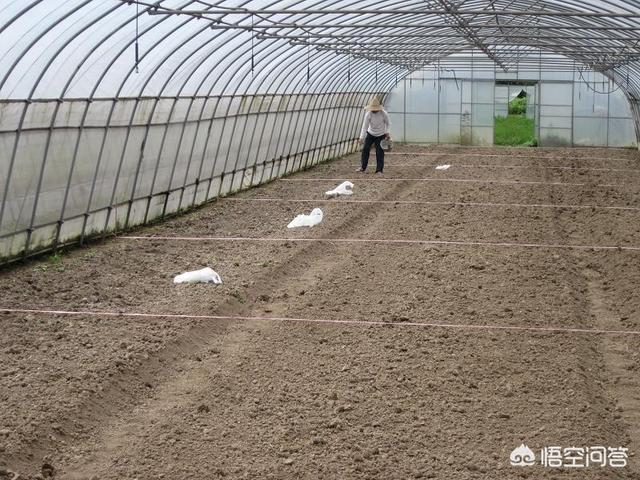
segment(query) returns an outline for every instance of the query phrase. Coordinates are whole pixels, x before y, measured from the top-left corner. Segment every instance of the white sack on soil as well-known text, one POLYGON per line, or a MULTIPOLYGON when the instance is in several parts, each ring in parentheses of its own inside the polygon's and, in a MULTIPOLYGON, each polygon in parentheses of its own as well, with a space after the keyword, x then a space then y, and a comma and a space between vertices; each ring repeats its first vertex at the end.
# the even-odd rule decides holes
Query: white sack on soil
POLYGON ((443 164, 445 165, 439 165, 434 168, 437 170, 445 170, 449 169, 451 165, 447 164, 443 164))
POLYGON ((290 222, 287 227, 289 228, 304 227, 311 227, 321 223, 323 218, 323 214, 322 210, 318 208, 314 208, 309 215, 302 214, 298 215, 295 219, 290 222))
POLYGON ((345 181, 339 185, 335 188, 326 192, 325 191, 325 195, 331 196, 348 195, 353 195, 353 190, 354 184, 348 181, 345 181))
POLYGON ((212 269, 208 267, 199 270, 186 272, 176 276, 174 279, 174 284, 187 283, 208 283, 212 282, 216 284, 221 284, 222 281, 218 273, 217 273, 212 269))

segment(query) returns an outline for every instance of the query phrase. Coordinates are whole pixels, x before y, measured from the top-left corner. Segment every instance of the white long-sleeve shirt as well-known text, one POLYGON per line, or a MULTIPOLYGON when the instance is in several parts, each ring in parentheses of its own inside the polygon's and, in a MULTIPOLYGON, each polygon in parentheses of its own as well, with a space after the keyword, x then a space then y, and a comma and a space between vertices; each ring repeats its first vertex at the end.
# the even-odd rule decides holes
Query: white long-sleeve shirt
POLYGON ((365 114, 360 136, 363 141, 367 133, 369 133, 373 136, 381 136, 389 133, 390 122, 389 117, 386 111, 382 110, 375 112, 369 111, 365 114))

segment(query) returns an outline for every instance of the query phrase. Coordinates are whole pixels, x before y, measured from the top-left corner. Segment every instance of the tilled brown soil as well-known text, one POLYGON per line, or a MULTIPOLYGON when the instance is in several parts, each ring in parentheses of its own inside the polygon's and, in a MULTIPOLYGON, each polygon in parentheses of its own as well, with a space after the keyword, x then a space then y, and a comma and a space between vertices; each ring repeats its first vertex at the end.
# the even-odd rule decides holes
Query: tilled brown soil
POLYGON ((357 156, 347 157, 210 204, 189 214, 105 242, 3 271, 0 308, 53 310, 57 313, 0 313, 0 479, 48 477, 76 479, 139 478, 509 479, 513 478, 640 479, 640 334, 640 167, 638 154, 627 150, 505 149, 403 146, 388 156, 384 175, 356 174, 357 156), (544 447, 624 446, 631 451, 627 468, 579 468, 511 467, 508 454, 523 442, 537 452, 544 447), (172 285, 173 275, 209 265, 222 275, 223 285, 172 285), (313 229, 287 230, 286 225, 294 216, 320 206, 325 220, 313 229), (322 193, 348 178, 356 184, 353 197, 326 200, 322 193), (451 164, 449 171, 435 171, 434 165, 451 164), (504 329, 500 327, 532 327, 540 330, 504 329))

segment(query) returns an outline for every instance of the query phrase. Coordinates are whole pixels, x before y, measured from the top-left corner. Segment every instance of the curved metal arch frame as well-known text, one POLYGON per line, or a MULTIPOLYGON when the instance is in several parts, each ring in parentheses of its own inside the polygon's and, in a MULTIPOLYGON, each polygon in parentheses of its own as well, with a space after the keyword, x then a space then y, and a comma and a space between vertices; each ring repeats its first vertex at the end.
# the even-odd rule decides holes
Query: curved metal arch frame
MULTIPOLYGON (((19 125, 15 140, 4 192, 3 201, 0 207, 0 225, 2 221, 12 173, 23 124, 26 117, 27 111, 35 92, 48 69, 63 50, 75 38, 76 34, 68 39, 51 57, 46 68, 42 70, 33 85, 27 98, 19 121, 19 125)), ((37 205, 51 139, 51 134, 64 93, 71 83, 77 70, 77 68, 66 84, 52 116, 48 133, 43 160, 40 171, 31 220, 27 232, 27 238, 25 242, 25 253, 28 252, 31 236, 34 226, 34 221, 37 209, 37 205)), ((35 38, 22 53, 0 83, 0 91, 6 82, 11 71, 19 61, 19 59, 51 30, 56 24, 52 24, 35 38)), ((67 18, 76 13, 92 2, 87 0, 65 14, 63 18, 67 18)), ((101 20, 117 9, 124 5, 120 4, 109 10, 101 16, 95 19, 94 22, 101 20)), ((101 44, 97 43, 79 65, 80 67, 101 44)), ((59 237, 62 220, 58 220, 58 226, 55 240, 56 244, 59 237)), ((97 81, 92 93, 88 100, 90 102, 101 81, 97 81)), ((40 0, 31 4, 32 8, 45 0, 40 0)), ((88 23, 79 33, 90 27, 93 23, 88 23)), ((86 118, 87 105, 82 118, 86 118)), ((75 164, 75 156, 71 163, 75 164)), ((116 63, 114 59, 110 66, 116 63)))
MULTIPOLYGON (((465 37, 461 23, 454 23, 459 15, 447 0, 439 0, 451 25, 439 23, 441 16, 434 15, 429 22, 414 23, 423 16, 393 12, 361 15, 367 25, 368 33, 378 47, 372 49, 349 39, 363 30, 350 18, 341 20, 314 13, 293 13, 277 20, 281 25, 261 26, 241 24, 252 15, 247 13, 233 25, 225 24, 223 15, 202 28, 189 30, 189 35, 145 72, 145 79, 137 94, 125 98, 123 90, 136 70, 132 67, 126 72, 112 100, 96 162, 80 240, 84 239, 89 216, 102 208, 107 210, 103 232, 107 231, 112 210, 118 202, 115 197, 135 117, 143 99, 152 100, 128 205, 126 225, 129 220, 150 131, 157 125, 152 121, 161 99, 172 99, 167 121, 159 125, 162 130, 159 152, 152 166, 154 171, 144 217, 147 222, 152 197, 165 194, 161 216, 165 216, 185 136, 190 147, 178 204, 181 209, 185 190, 194 185, 191 206, 196 205, 200 183, 209 181, 205 198, 209 199, 218 162, 223 161, 216 197, 222 193, 225 176, 231 174, 229 185, 233 186, 237 175, 251 168, 251 183, 258 167, 263 167, 258 183, 264 181, 267 163, 272 163, 268 178, 272 178, 279 153, 278 176, 286 156, 285 172, 306 167, 325 157, 317 152, 346 142, 335 135, 321 147, 311 142, 318 126, 337 121, 353 122, 360 113, 354 106, 373 94, 384 95, 396 79, 427 63, 464 50, 476 38, 493 41, 491 45, 515 45, 514 50, 540 48, 561 55, 600 71, 621 87, 629 100, 635 117, 636 136, 640 139, 640 68, 638 39, 630 46, 627 38, 617 33, 640 30, 640 11, 608 0, 599 2, 599 10, 588 2, 547 0, 543 3, 567 15, 530 15, 526 8, 535 2, 520 2, 521 16, 512 5, 510 16, 501 15, 500 7, 514 2, 492 1, 496 14, 482 12, 471 15, 469 27, 482 33, 465 37), (134 101, 113 186, 109 205, 93 209, 93 199, 107 140, 114 127, 112 123, 116 103, 130 98, 134 101), (211 65, 202 73, 197 52, 214 52, 209 48, 229 29, 246 32, 260 41, 257 48, 245 45, 227 59, 226 76, 221 76, 220 65, 211 65), (269 108, 264 112, 231 113, 234 98, 256 98, 289 94, 295 97, 283 112, 269 108), (241 149, 232 163, 230 144, 222 156, 218 144, 213 157, 205 158, 217 119, 224 119, 220 134, 239 135, 248 145, 244 154, 241 149), (171 150, 171 172, 164 192, 155 192, 158 170, 165 154, 169 127, 177 122, 179 126, 178 143, 171 150), (275 127, 282 113, 276 140, 272 134, 265 151, 267 156, 273 147, 274 158, 260 161, 260 151, 270 116, 275 127), (253 66, 259 72, 248 82, 238 81, 248 71, 242 60, 251 52, 260 58, 253 66), (146 90, 169 63, 174 62, 165 81, 150 94, 146 90), (413 46, 416 38, 451 34, 451 43, 425 42, 413 46), (187 131, 200 91, 204 93, 194 132, 187 131), (547 40, 540 32, 552 30, 582 34, 547 40), (311 61, 318 67, 311 82, 301 73, 311 61), (173 118, 178 102, 189 100, 183 118, 173 118), (290 67, 296 75, 261 75, 268 70, 284 72, 290 67), (193 161, 198 171, 193 185, 187 185, 193 161), (607 48, 623 48, 623 54, 606 58, 607 48), (205 160, 211 160, 211 172, 207 179, 202 177, 205 160), (216 34, 190 44, 210 27, 216 34), (201 155, 195 150, 200 134, 205 138, 201 155), (186 91, 192 79, 201 77, 194 91, 186 91), (215 102, 209 121, 203 119, 211 101, 215 102), (350 66, 355 60, 363 64, 352 73, 350 66), (381 49, 390 52, 390 58, 381 61, 381 49), (178 92, 168 97, 162 95, 170 87, 178 92), (183 67, 180 85, 174 85, 176 76, 183 67), (508 35, 512 28, 519 28, 521 34, 508 35), (570 16, 577 6, 583 14, 570 16), (278 61, 285 52, 289 52, 285 62, 278 61), (520 16, 526 20, 513 24, 514 19, 520 16), (302 47, 291 51, 289 43, 302 47), (420 60, 421 51, 431 55, 420 60), (292 130, 302 134, 289 138, 292 130), (375 69, 376 82, 370 78, 375 69), (495 16, 495 24, 486 23, 495 16)), ((116 27, 90 47, 66 81, 56 101, 47 130, 43 157, 24 250, 27 255, 37 213, 39 197, 61 105, 67 100, 78 100, 66 95, 78 73, 100 47, 108 43, 110 36, 125 28, 137 15, 126 15, 116 27)), ((101 99, 95 95, 103 81, 134 43, 133 38, 115 52, 93 86, 81 116, 58 220, 54 245, 59 241, 72 181, 91 103, 101 99)), ((21 112, 0 208, 0 224, 5 213, 6 203, 25 120, 36 90, 57 58, 74 40, 70 37, 58 45, 32 85, 21 112)), ((141 36, 153 33, 155 28, 169 20, 171 28, 153 42, 142 58, 165 46, 173 34, 200 18, 188 13, 185 21, 173 22, 173 15, 161 15, 142 29, 141 36)), ((75 36, 86 31, 120 8, 130 4, 129 0, 113 0, 113 6, 80 26, 75 36)), ((314 5, 343 9, 375 4, 371 1, 318 0, 314 5)), ((389 0, 375 3, 377 9, 403 8, 407 10, 422 3, 417 1, 389 0)), ((36 0, 25 6, 0 28, 0 34, 12 23, 45 0, 36 0)), ((24 49, 23 54, 35 47, 57 25, 51 22, 24 49)), ((58 17, 62 21, 88 6, 92 0, 80 1, 58 17)), ((468 0, 464 7, 470 11, 486 4, 486 0, 468 0)), ((20 54, 0 82, 0 93, 20 59, 20 54)), ((203 2, 181 1, 180 10, 203 2)), ((288 7, 292 10, 306 2, 295 0, 288 7)), ((218 0, 207 8, 213 10, 225 2, 218 0)), ((154 6, 147 6, 138 16, 147 15, 154 6)), ((246 0, 242 5, 251 6, 253 0, 246 0)))
MULTIPOLYGON (((536 25, 536 28, 554 28, 558 29, 563 28, 579 28, 584 30, 591 31, 594 29, 620 29, 629 28, 638 29, 636 22, 635 26, 629 19, 624 18, 615 25, 607 24, 606 19, 596 18, 595 19, 589 18, 591 24, 580 18, 576 21, 570 20, 572 19, 568 16, 563 18, 563 23, 557 22, 554 24, 542 25, 536 25)), ((345 23, 333 22, 334 23, 331 27, 336 35, 341 34, 335 29, 344 28, 354 28, 345 21, 345 23)), ((571 13, 571 9, 566 6, 566 2, 561 3, 557 2, 546 2, 560 7, 556 10, 564 10, 565 13, 571 13)), ((558 52, 559 53, 574 57, 582 63, 585 61, 586 56, 571 55, 571 52, 566 52, 563 50, 558 52)), ((571 4, 583 7, 583 13, 590 13, 584 9, 585 2, 568 2, 571 4)), ((611 2, 601 2, 611 6, 615 6, 619 9, 622 9, 618 4, 614 4, 611 2)), ((634 18, 638 16, 638 14, 631 11, 631 9, 627 9, 627 13, 634 16, 634 18)), ((467 4, 482 4, 482 2, 467 2, 467 4)), ((625 37, 615 37, 620 41, 624 41, 625 37)), ((339 2, 334 1, 330 5, 337 5, 339 2)), ((412 34, 408 33, 405 38, 410 38, 412 34)), ((617 18, 615 13, 611 13, 612 17, 617 18)), ((523 8, 523 14, 527 14, 525 8, 523 8)), ((504 29, 506 26, 499 26, 500 29, 504 29)), ((380 7, 380 1, 375 4, 380 7)), ((376 23, 373 28, 379 28, 376 23)), ((401 25, 406 29, 407 24, 401 25)), ((587 47, 589 42, 584 42, 587 47)), ((550 44, 551 50, 554 45, 550 44)), ((419 27, 424 27, 424 22, 423 24, 419 27)), ((513 25, 511 26, 507 25, 506 27, 513 27, 513 25)), ((389 4, 386 1, 384 5, 389 4)), ((491 3, 495 5, 495 1, 491 3)), ((290 27, 282 27, 285 28, 292 28, 290 27)), ((431 46, 427 45, 428 49, 431 46)))
MULTIPOLYGON (((150 201, 153 195, 151 194, 154 192, 150 192, 148 199, 147 206, 147 210, 145 214, 145 222, 147 215, 150 202, 150 201)), ((130 201, 130 206, 128 210, 127 217, 125 221, 125 227, 128 225, 129 219, 130 210, 131 206, 131 202, 130 201)), ((229 84, 233 78, 234 77, 230 77, 229 80, 223 89, 223 91, 225 91, 229 84)), ((187 61, 187 59, 191 57, 191 55, 187 56, 184 60, 174 71, 178 69, 183 63, 187 61)), ((134 182, 134 186, 132 187, 132 191, 133 192, 134 192, 137 184, 137 176, 134 182)), ((156 101, 152 110, 152 113, 149 118, 151 118, 157 104, 157 98, 156 101)), ((148 122, 147 127, 145 134, 145 140, 148 133, 148 129, 150 125, 148 122)), ((227 158, 225 158, 225 169, 224 169, 226 172, 226 162, 227 164, 229 150, 228 149, 227 158)), ((163 61, 163 62, 167 60, 171 55, 172 54, 168 54, 163 61)), ((234 116, 234 123, 233 128, 235 132, 235 122, 237 118, 237 117, 234 116)), ((146 82, 144 86, 141 88, 141 92, 143 91, 145 87, 148 82, 146 82)), ((161 62, 156 68, 156 70, 160 68, 162 64, 161 62)), ((156 163, 156 169, 154 175, 155 178, 155 173, 157 173, 157 167, 158 163, 156 163)), ((153 182, 152 180, 152 190, 155 183, 155 179, 153 182)), ((164 87, 162 89, 163 91, 168 83, 169 82, 166 82, 164 87)), ((242 53, 237 56, 238 58, 243 56, 243 54, 242 53)), ((234 91, 232 95, 236 95, 238 91, 234 91)), ((224 117, 228 117, 228 109, 224 117)), ((237 167, 237 162, 234 168, 234 169, 234 171, 237 167)), ((124 148, 123 146, 123 152, 126 148, 126 144, 124 148)), ((180 46, 176 48, 176 50, 182 46, 181 44, 180 46)), ((133 198, 133 193, 132 194, 130 198, 133 198)), ((217 158, 217 154, 213 158, 217 158)), ((183 85, 184 86, 180 88, 182 89, 185 86, 183 85)), ((142 159, 142 155, 141 154, 141 158, 140 160, 142 159)), ((201 45, 198 49, 202 47, 201 45)), ((106 224, 107 222, 108 224, 108 218, 107 220, 106 224)), ((246 94, 246 91, 243 93, 246 94)), ((230 104, 227 106, 230 107, 230 104)), ((182 43, 186 43, 186 41, 182 43)), ((151 78, 150 76, 148 80, 151 78)), ((133 114, 132 112, 132 116, 133 118, 133 114)), ((226 127, 226 123, 225 121, 225 125, 226 127)), ((117 178, 116 176, 116 180, 117 182, 117 178)), ((166 133, 166 128, 165 131, 166 133)), ((140 166, 140 161, 139 163, 140 166)), ((165 210, 164 208, 163 211, 165 210)))
MULTIPOLYGON (((233 180, 235 176, 239 162, 239 158, 237 158, 233 168, 232 173, 233 174, 231 183, 233 186, 233 180)), ((227 149, 227 154, 225 158, 225 162, 223 170, 223 175, 227 170, 227 165, 230 149, 227 149)), ((236 124, 237 117, 234 117, 234 122, 232 128, 232 132, 235 132, 236 124)), ((243 132, 240 136, 244 139, 244 128, 246 128, 246 121, 243 128, 243 132)), ((223 89, 225 91, 227 87, 232 78, 231 77, 223 89)), ((228 118, 228 112, 230 105, 227 106, 227 111, 224 116, 228 118)), ((232 93, 232 95, 237 95, 237 90, 232 93)), ((218 150, 215 156, 217 159, 218 150)), ((219 188, 223 188, 221 183, 219 188)), ((220 192, 219 189, 218 196, 220 192)), ((246 91, 243 93, 246 94, 246 91)))
MULTIPOLYGON (((34 94, 38 84, 46 72, 46 69, 41 72, 31 90, 29 95, 25 100, 24 107, 21 114, 15 139, 9 163, 8 171, 2 201, 0 204, 0 227, 3 221, 11 177, 15 164, 21 131, 25 120, 29 104, 34 94)), ((30 44, 26 47, 9 68, 6 74, 0 81, 0 92, 2 89, 12 72, 25 54, 42 38, 55 27, 55 24, 50 24, 41 34, 30 42, 30 44)), ((85 3, 76 8, 66 13, 62 18, 68 18, 78 11, 90 2, 90 0, 85 0, 85 3)), ((30 5, 29 9, 39 4, 45 0, 40 0, 30 5)), ((28 244, 32 232, 28 231, 27 246, 28 244)), ((14 16, 11 20, 11 24, 20 17, 14 16)), ((2 30, 5 30, 9 24, 3 25, 2 30)), ((51 59, 48 65, 50 66, 54 59, 51 59)), ((43 158, 43 169, 45 163, 43 158)), ((32 225, 28 228, 32 229, 32 225)))
MULTIPOLYGON (((564 23, 554 25, 557 27, 576 27, 581 28, 588 29, 593 25, 588 25, 584 23, 578 24, 572 24, 572 22, 565 19, 564 23)), ((399 2, 397 1, 393 3, 385 2, 385 5, 392 5, 396 4, 401 5, 406 5, 408 2, 399 2)), ((586 2, 568 2, 570 4, 584 6, 586 2)), ((566 6, 567 2, 563 2, 559 8, 559 10, 563 8, 568 11, 569 10, 566 6)), ((475 2, 471 1, 466 3, 473 5, 474 4, 481 4, 483 3, 476 0, 475 2)), ((547 3, 558 6, 559 2, 555 2, 547 1, 547 3)), ((329 4, 329 6, 336 5, 340 2, 334 1, 329 4)), ((350 25, 346 24, 339 28, 350 28, 350 25)), ((293 7, 301 2, 294 2, 292 5, 293 7)), ((614 4, 611 2, 600 2, 612 5, 614 4)), ((352 2, 352 5, 357 5, 359 2, 352 2)), ((596 19, 596 21, 604 22, 604 20, 596 19)), ((414 5, 420 5, 416 2, 413 2, 414 5)), ((395 18, 393 16, 389 15, 391 18, 395 18)), ((502 25, 498 28, 504 28, 502 25)), ((492 2, 494 6, 495 6, 495 2, 492 2)), ((541 25, 537 25, 538 29, 541 25)), ((622 21, 617 23, 623 23, 622 21)), ((373 28, 379 28, 374 26, 373 28)), ((219 4, 223 2, 218 2, 219 4)), ((406 27, 406 23, 404 26, 406 27)), ((627 10, 631 11, 630 9, 627 10)))
MULTIPOLYGON (((81 124, 74 148, 73 161, 72 159, 70 170, 69 180, 65 189, 65 200, 63 204, 64 206, 66 203, 66 199, 69 192, 71 175, 73 172, 74 166, 77 159, 78 146, 80 142, 83 128, 86 117, 89 105, 93 101, 94 93, 97 89, 101 80, 96 83, 93 89, 91 96, 87 101, 87 104, 82 116, 81 124)), ((51 120, 47 140, 47 149, 51 139, 51 133, 56 120, 58 111, 59 103, 55 107, 54 113, 51 120)), ((64 217, 64 207, 61 210, 60 218, 58 222, 58 227, 56 237, 56 243, 60 234, 60 230, 64 217)), ((125 46, 120 52, 109 64, 107 68, 100 77, 100 79, 104 78, 107 70, 114 64, 116 60, 126 49, 125 46)), ((58 50, 57 54, 50 58, 48 65, 51 65, 57 56, 64 48, 64 47, 70 43, 70 40, 67 40, 63 46, 58 50)), ((81 63, 82 64, 87 61, 87 60, 98 47, 100 45, 96 44, 89 52, 85 57, 81 63)), ((44 69, 37 81, 33 86, 32 91, 35 91, 40 81, 44 77, 45 71, 44 69)), ((96 163, 96 175, 99 168, 101 158, 104 144, 104 139, 101 147, 101 152, 98 160, 96 163)), ((62 96, 64 96, 64 93, 69 86, 73 80, 73 76, 68 79, 64 88, 62 96)), ((95 186, 95 173, 94 175, 94 181, 92 184, 92 190, 88 204, 90 207, 91 203, 91 200, 95 186)), ((105 134, 104 138, 106 139, 106 135, 108 134, 108 130, 110 123, 111 113, 106 125, 105 134)), ((45 155, 41 168, 41 172, 44 172, 46 161, 47 155, 45 155)), ((23 112, 23 118, 26 114, 26 108, 28 108, 28 103, 23 112)), ((107 15, 113 11, 113 9, 104 14, 103 17, 107 16, 107 15)), ((79 9, 86 5, 85 3, 77 8, 79 9)), ((125 22, 120 26, 122 27, 127 23, 125 22)), ((126 81, 126 78, 122 83, 123 86, 126 81)), ((85 213, 85 220, 88 214, 89 213, 85 213)), ((84 28, 88 28, 92 25, 88 25, 84 28)), ((36 210, 37 206, 34 206, 34 210, 36 210)), ((33 225, 33 215, 31 224, 33 225)), ((131 75, 130 71, 127 78, 131 75)), ((41 36, 47 33, 43 32, 41 36)), ((165 59, 171 56, 169 54, 165 59)), ((40 185, 37 190, 40 191, 40 185)), ((129 128, 131 128, 131 124, 130 122, 129 128)), ((83 235, 84 233, 84 225, 83 227, 83 235)), ((73 73, 77 72, 78 68, 73 73)), ((217 112, 217 107, 214 111, 217 112)), ((15 141, 18 143, 19 139, 15 141)), ((231 77, 230 80, 231 81, 233 77, 231 77)), ((116 175, 116 180, 118 177, 116 175)), ((144 88, 140 90, 144 90, 144 88)), ((187 76, 190 77, 191 75, 187 76)))

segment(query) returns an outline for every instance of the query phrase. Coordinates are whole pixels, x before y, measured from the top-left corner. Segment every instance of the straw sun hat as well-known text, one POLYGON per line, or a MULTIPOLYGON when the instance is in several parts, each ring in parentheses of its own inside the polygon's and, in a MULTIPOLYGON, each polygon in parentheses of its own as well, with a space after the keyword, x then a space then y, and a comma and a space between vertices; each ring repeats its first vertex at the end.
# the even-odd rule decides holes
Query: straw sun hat
POLYGON ((365 108, 365 110, 374 112, 382 110, 382 106, 378 98, 377 97, 373 97, 369 103, 365 108))

